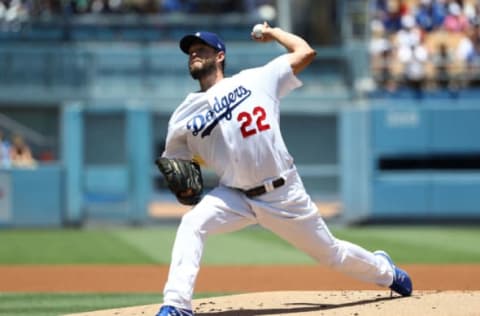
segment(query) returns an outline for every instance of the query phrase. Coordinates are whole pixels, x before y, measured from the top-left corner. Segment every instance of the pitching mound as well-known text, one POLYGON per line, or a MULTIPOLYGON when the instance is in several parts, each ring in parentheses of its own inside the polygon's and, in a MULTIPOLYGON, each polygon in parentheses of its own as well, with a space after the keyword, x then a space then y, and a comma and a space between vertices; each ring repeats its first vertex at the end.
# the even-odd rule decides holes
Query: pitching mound
MULTIPOLYGON (((412 315, 434 316, 447 315, 479 315, 480 307, 480 291, 416 291, 412 297, 405 298, 398 296, 390 297, 389 291, 314 291, 302 292, 298 291, 290 292, 261 292, 194 300, 194 311, 197 316, 243 316, 266 315, 364 315, 372 316, 397 315, 411 316, 412 315)), ((159 308, 159 304, 148 305, 75 314, 69 316, 105 316, 109 315, 122 316, 136 316, 155 315, 159 308)))

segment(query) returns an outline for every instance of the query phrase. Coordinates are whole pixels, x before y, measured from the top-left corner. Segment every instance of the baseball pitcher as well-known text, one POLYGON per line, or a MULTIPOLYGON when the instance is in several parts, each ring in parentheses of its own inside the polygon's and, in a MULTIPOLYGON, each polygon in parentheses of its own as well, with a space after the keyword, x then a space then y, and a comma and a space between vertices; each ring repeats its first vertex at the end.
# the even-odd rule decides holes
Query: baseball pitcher
POLYGON ((188 66, 191 77, 199 82, 199 90, 189 94, 173 113, 169 122, 165 151, 157 161, 157 166, 164 175, 169 187, 181 203, 195 206, 182 217, 173 248, 169 274, 164 290, 164 303, 157 315, 193 315, 191 301, 206 239, 209 235, 236 231, 253 224, 258 224, 286 240, 318 261, 357 279, 387 287, 404 296, 412 295, 412 283, 407 273, 394 265, 387 253, 383 251, 370 252, 354 244, 337 239, 331 234, 306 190, 283 140, 279 125, 280 99, 299 86, 301 82, 296 76, 315 59, 316 53, 305 40, 291 33, 264 23, 259 31, 257 26, 251 36, 254 41, 260 43, 274 41, 285 47, 286 53, 257 68, 246 69, 230 77, 224 76, 224 68, 227 52, 225 44, 218 35, 208 32, 199 32, 182 37, 179 48, 188 56, 188 66), (203 196, 201 171, 193 157, 198 157, 219 176, 219 185, 203 196))

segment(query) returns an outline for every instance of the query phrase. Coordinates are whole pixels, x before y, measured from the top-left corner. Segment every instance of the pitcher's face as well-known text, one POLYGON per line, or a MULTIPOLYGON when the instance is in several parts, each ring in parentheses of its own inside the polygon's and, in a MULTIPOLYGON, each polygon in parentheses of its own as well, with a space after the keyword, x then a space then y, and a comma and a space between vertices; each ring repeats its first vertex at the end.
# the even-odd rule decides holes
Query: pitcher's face
POLYGON ((220 52, 209 46, 205 44, 199 42, 191 45, 189 49, 189 69, 191 76, 195 79, 199 79, 208 74, 215 72, 217 67, 217 62, 220 52))

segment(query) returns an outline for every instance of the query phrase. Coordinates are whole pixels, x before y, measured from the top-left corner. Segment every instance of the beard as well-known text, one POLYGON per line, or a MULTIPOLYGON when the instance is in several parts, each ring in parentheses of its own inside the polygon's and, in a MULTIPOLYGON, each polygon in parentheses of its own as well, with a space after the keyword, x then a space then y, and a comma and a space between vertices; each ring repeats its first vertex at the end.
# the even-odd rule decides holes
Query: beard
POLYGON ((215 60, 214 58, 210 59, 206 59, 202 64, 200 67, 189 67, 190 73, 192 78, 196 80, 200 79, 213 73, 215 73, 216 69, 216 65, 215 60))

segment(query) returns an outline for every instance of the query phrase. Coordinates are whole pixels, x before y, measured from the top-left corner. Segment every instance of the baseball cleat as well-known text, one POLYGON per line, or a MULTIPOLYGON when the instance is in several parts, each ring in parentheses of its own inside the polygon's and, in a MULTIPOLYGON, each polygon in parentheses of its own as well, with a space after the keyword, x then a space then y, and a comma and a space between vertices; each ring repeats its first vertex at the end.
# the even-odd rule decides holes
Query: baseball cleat
POLYGON ((412 282, 410 277, 407 272, 399 268, 395 265, 390 257, 386 252, 381 250, 378 250, 373 253, 376 255, 384 257, 390 264, 394 272, 393 278, 393 282, 390 286, 390 289, 399 294, 403 296, 410 296, 413 290, 412 286, 412 282))
POLYGON ((192 311, 191 310, 178 308, 170 305, 165 305, 160 308, 160 309, 156 316, 192 316, 194 315, 192 311))

